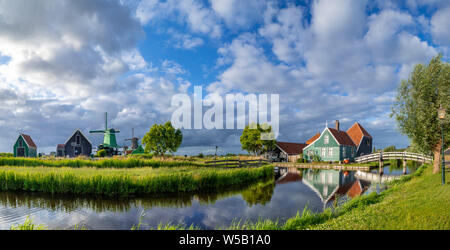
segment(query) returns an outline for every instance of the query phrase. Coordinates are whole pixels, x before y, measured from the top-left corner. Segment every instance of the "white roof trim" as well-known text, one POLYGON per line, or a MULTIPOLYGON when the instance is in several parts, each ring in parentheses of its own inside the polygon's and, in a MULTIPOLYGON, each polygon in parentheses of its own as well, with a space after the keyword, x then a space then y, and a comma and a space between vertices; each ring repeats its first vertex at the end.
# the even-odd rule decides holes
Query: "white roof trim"
MULTIPOLYGON (((16 141, 17 141, 21 136, 24 142, 25 142, 28 147, 32 147, 27 143, 27 140, 23 137, 23 133, 22 135, 21 133, 16 141)), ((34 148, 33 146, 32 148, 34 148)))
POLYGON ((326 131, 324 130, 328 130, 329 132, 332 136, 336 142, 339 146, 341 145, 331 132, 327 126, 322 132, 320 136, 310 144, 303 149, 304 150, 315 143, 318 140, 322 137, 324 132, 326 131))
POLYGON ((80 129, 76 129, 72 134, 66 141, 64 144, 65 146, 69 141, 73 136, 74 136, 77 131, 79 131, 92 146, 92 142, 87 138, 89 137, 86 137, 80 129))

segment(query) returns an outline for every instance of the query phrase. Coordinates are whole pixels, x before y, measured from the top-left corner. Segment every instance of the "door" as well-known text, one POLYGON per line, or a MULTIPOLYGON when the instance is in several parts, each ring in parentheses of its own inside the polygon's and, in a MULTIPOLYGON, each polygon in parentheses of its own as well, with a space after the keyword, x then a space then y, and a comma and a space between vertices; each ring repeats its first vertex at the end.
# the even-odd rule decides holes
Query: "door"
POLYGON ((82 148, 80 146, 76 146, 74 149, 74 153, 75 157, 76 157, 82 154, 82 148))
POLYGON ((25 148, 21 147, 23 148, 17 148, 17 156, 20 157, 25 157, 25 148))

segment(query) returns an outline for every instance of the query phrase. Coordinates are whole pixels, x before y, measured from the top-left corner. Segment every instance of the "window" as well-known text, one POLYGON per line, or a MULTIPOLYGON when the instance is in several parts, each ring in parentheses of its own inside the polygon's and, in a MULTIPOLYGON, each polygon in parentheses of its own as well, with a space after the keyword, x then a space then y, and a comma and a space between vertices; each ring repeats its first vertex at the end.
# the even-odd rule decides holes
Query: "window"
POLYGON ((77 135, 76 138, 76 143, 79 144, 80 144, 81 141, 80 136, 81 135, 77 135))
POLYGON ((326 156, 326 148, 322 148, 321 152, 321 156, 324 157, 326 156))
POLYGON ((329 157, 333 156, 333 149, 331 146, 328 151, 328 156, 331 156, 329 157))
POLYGON ((347 157, 347 148, 345 147, 343 147, 343 156, 344 158, 347 157))
POLYGON ((324 144, 329 144, 329 135, 325 135, 324 138, 324 144))
POLYGON ((19 140, 19 147, 23 147, 23 141, 21 140, 19 140))

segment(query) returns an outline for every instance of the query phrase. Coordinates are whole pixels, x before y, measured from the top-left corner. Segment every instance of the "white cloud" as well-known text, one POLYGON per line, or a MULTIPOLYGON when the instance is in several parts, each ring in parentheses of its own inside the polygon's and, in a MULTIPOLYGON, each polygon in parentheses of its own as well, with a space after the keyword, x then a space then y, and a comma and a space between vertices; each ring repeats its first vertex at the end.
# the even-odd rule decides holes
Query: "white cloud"
POLYGON ((445 46, 450 46, 450 20, 449 22, 450 16, 450 3, 446 2, 449 4, 445 8, 437 10, 435 14, 433 16, 431 20, 431 32, 433 36, 433 38, 436 42, 445 46))
POLYGON ((263 0, 247 0, 243 1, 239 0, 210 0, 211 6, 214 11, 224 20, 228 28, 232 29, 247 28, 256 23, 262 21, 262 15, 265 8, 269 1, 263 0))

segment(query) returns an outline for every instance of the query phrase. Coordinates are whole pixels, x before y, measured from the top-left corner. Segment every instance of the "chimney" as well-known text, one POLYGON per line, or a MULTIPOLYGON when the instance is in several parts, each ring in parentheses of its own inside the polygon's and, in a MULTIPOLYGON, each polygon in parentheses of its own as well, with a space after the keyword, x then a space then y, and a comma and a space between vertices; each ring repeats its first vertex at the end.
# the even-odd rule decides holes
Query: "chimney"
POLYGON ((339 131, 339 124, 340 126, 339 120, 336 120, 335 123, 335 129, 339 131))

